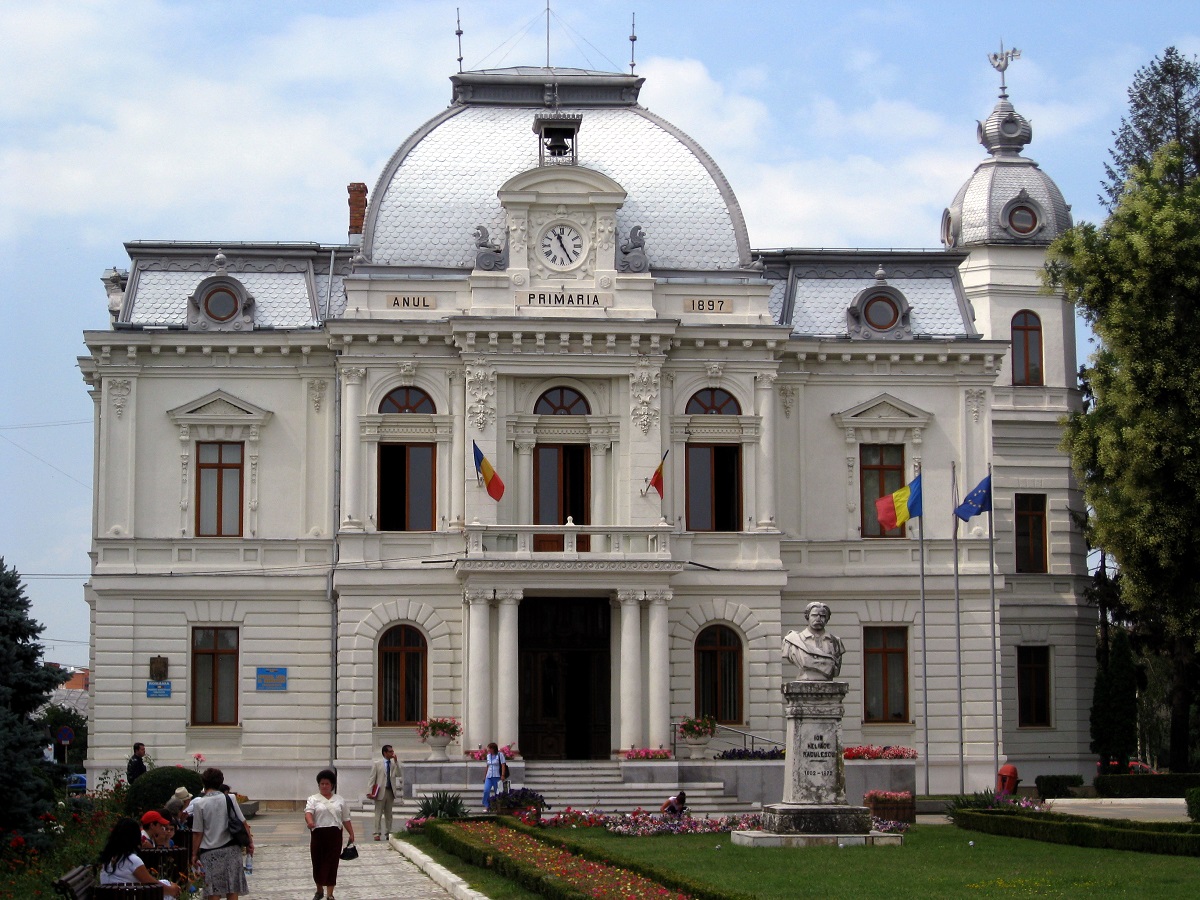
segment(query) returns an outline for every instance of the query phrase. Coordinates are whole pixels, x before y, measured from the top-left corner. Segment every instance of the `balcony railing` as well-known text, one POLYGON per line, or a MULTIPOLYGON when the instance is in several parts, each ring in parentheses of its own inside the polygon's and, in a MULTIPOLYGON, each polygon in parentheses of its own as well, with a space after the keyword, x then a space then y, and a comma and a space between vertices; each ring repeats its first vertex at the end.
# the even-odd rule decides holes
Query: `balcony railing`
POLYGON ((603 557, 629 559, 671 559, 672 526, 666 523, 648 527, 575 525, 569 520, 567 525, 483 525, 477 523, 466 525, 467 556, 534 558, 541 554, 552 554, 558 557, 585 556, 591 558, 603 557))

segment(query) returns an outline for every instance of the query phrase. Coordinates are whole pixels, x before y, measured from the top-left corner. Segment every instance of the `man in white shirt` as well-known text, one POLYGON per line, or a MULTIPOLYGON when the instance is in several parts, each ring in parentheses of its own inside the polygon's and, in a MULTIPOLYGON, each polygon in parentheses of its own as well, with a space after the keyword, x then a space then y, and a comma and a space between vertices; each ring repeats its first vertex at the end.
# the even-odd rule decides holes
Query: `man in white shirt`
POLYGON ((386 743, 382 748, 382 758, 374 762, 371 770, 368 793, 374 800, 374 815, 373 824, 374 840, 381 841, 381 834, 391 834, 393 823, 393 806, 395 797, 402 793, 403 785, 401 766, 391 745, 386 743), (384 826, 381 831, 381 822, 384 826))

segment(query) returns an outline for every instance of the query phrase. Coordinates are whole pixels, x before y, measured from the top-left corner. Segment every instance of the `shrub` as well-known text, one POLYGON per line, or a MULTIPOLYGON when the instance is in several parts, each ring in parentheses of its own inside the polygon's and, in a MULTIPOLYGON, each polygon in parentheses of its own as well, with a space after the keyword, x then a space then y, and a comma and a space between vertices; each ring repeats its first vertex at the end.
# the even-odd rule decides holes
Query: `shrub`
POLYGON ((1081 787, 1084 779, 1079 775, 1043 775, 1035 778, 1035 783, 1040 797, 1045 800, 1060 798, 1070 796, 1069 787, 1081 787))
POLYGON ((148 810, 161 808, 172 796, 177 787, 184 786, 193 796, 198 796, 204 792, 200 774, 193 770, 180 767, 165 766, 151 769, 129 786, 125 796, 124 807, 127 814, 138 818, 148 810))
POLYGON ((497 793, 493 799, 496 805, 515 809, 533 807, 540 809, 546 809, 550 808, 543 795, 536 791, 525 787, 497 793))
POLYGON ((467 809, 460 795, 447 791, 437 791, 431 796, 427 795, 422 797, 418 810, 416 818, 426 819, 431 818, 461 818, 467 816, 467 809))
POLYGON ((1188 789, 1185 794, 1188 816, 1194 822, 1200 822, 1200 787, 1188 789))
POLYGON ((1004 810, 961 809, 953 816, 956 827, 988 833, 1084 847, 1175 855, 1200 855, 1200 826, 1188 823, 1148 822, 1102 819, 1045 812, 1033 814, 1021 809, 1004 810))
POLYGON ((768 749, 754 748, 756 749, 733 748, 722 751, 715 755, 715 759, 722 760, 782 760, 787 756, 783 747, 772 747, 768 749))
POLYGON ((1200 787, 1200 774, 1169 774, 1151 775, 1098 775, 1094 780, 1094 784, 1100 797, 1119 798, 1183 798, 1187 789, 1200 787))

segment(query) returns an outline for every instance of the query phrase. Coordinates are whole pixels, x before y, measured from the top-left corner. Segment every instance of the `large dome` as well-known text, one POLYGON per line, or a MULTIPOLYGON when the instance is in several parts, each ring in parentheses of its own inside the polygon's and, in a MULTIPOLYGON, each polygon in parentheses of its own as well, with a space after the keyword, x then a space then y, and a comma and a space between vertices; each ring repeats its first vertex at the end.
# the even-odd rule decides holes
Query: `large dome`
POLYGON ((646 248, 655 269, 705 270, 728 269, 750 264, 750 250, 743 215, 728 183, 712 159, 689 136, 636 104, 642 79, 627 75, 566 69, 521 68, 464 73, 454 76, 454 104, 417 130, 394 154, 374 189, 364 225, 363 250, 371 264, 404 267, 471 268, 475 258, 474 228, 482 224, 494 235, 504 234, 505 216, 496 192, 508 179, 539 164, 538 139, 533 127, 535 116, 550 110, 583 116, 578 135, 578 164, 603 173, 621 185, 629 197, 615 218, 621 234, 638 225, 646 232, 646 248))
POLYGON ((989 244, 1000 244, 1044 246, 1072 226, 1070 209, 1057 185, 1034 161, 1019 154, 1032 138, 1031 124, 1020 115, 1003 92, 989 118, 978 126, 978 140, 992 156, 979 165, 943 214, 941 240, 949 248, 989 244))

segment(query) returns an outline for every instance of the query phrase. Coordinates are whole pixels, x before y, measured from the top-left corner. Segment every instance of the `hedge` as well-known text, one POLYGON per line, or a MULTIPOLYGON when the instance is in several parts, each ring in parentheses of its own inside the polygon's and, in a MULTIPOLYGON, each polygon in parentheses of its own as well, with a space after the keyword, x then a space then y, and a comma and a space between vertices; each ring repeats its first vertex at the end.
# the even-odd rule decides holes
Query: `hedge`
POLYGON ((1185 795, 1188 815, 1193 822, 1200 822, 1200 787, 1188 789, 1185 795))
POLYGON ((125 812, 132 816, 139 817, 148 810, 161 808, 171 797, 178 786, 183 786, 194 796, 198 796, 204 792, 200 774, 192 769, 174 766, 164 766, 150 769, 129 786, 125 798, 125 812))
MULTIPOLYGON (((530 891, 555 900, 579 900, 588 896, 539 869, 524 866, 508 858, 496 854, 493 846, 473 840, 460 829, 454 827, 454 820, 432 820, 425 825, 425 832, 434 844, 476 866, 493 870, 530 891)), ((655 867, 608 852, 601 853, 550 833, 554 830, 528 826, 516 821, 509 821, 506 817, 502 825, 527 834, 548 845, 562 849, 582 858, 622 868, 643 876, 671 890, 687 893, 696 900, 754 900, 750 895, 719 889, 655 867)))
POLYGON ((1200 825, 1187 823, 1143 822, 1075 816, 1046 812, 959 809, 954 812, 953 821, 956 826, 967 830, 1076 846, 1180 856, 1200 856, 1200 825))
POLYGON ((1076 775, 1043 775, 1035 778, 1035 783, 1040 797, 1045 800, 1061 798, 1070 796, 1069 787, 1080 787, 1084 784, 1082 776, 1076 775))
POLYGON ((1113 775, 1099 775, 1095 777, 1094 784, 1100 796, 1110 798, 1183 798, 1187 789, 1200 787, 1200 774, 1191 773, 1153 775, 1145 774, 1113 775))

